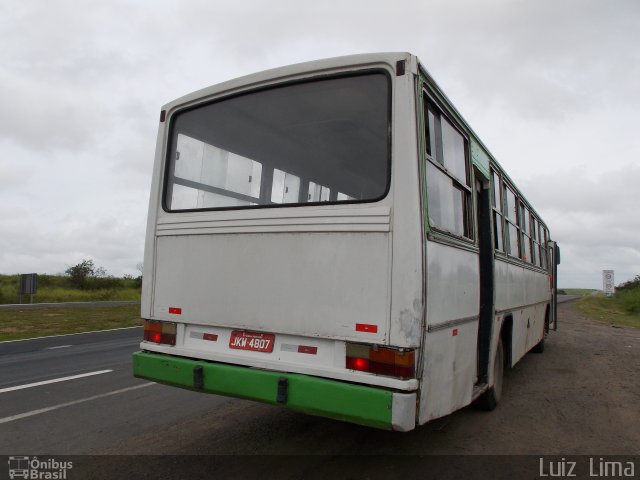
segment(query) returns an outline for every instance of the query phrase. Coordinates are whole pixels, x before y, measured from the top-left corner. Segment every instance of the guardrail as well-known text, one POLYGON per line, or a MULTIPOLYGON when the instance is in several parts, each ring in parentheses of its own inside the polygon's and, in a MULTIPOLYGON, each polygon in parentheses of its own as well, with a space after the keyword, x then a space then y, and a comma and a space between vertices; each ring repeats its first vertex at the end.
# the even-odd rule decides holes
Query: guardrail
POLYGON ((97 301, 93 302, 70 302, 48 303, 20 304, 6 304, 0 305, 0 309, 26 309, 35 308, 78 307, 101 307, 120 306, 140 304, 140 301, 97 301))

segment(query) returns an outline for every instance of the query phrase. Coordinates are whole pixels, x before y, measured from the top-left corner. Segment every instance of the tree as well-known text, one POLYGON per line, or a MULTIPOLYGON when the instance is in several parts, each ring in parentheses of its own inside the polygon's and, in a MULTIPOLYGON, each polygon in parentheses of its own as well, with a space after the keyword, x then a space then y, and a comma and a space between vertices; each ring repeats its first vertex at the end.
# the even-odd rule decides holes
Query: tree
POLYGON ((136 268, 140 273, 140 275, 135 279, 136 281, 135 285, 137 289, 142 287, 142 282, 143 276, 144 266, 143 262, 140 262, 136 264, 136 268))
POLYGON ((93 260, 84 259, 78 264, 68 268, 65 272, 70 278, 72 284, 81 289, 86 289, 90 278, 95 276, 96 270, 93 260))
POLYGON ((120 280, 107 274, 106 270, 102 267, 96 267, 92 259, 84 259, 78 264, 68 268, 65 272, 70 278, 71 285, 84 290, 99 289, 112 289, 120 286, 120 280))
POLYGON ((632 290, 637 288, 640 287, 640 275, 636 275, 634 279, 623 283, 615 287, 617 292, 628 290, 632 290))

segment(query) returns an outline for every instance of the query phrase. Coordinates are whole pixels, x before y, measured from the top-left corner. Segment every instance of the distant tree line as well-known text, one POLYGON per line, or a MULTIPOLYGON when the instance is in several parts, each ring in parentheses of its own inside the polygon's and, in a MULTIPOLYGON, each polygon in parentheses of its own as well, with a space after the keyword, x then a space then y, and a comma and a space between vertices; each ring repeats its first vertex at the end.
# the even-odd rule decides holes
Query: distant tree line
POLYGON ((142 283, 142 275, 135 277, 131 275, 125 275, 122 279, 107 274, 106 270, 102 267, 97 267, 92 259, 83 259, 81 262, 68 268, 65 273, 69 277, 71 285, 79 289, 84 290, 112 289, 125 287, 123 280, 125 280, 135 288, 140 288, 142 283))
MULTIPOLYGON (((96 265, 92 259, 84 259, 77 264, 69 267, 62 274, 37 274, 37 291, 34 298, 35 302, 101 301, 116 300, 139 300, 142 281, 143 266, 141 262, 135 267, 141 273, 137 276, 127 275, 118 278, 108 274, 105 268, 96 265)), ((15 303, 22 301, 18 293, 20 281, 18 274, 0 274, 0 304, 15 303)))
POLYGON ((635 289, 640 288, 640 275, 636 275, 634 279, 628 281, 616 286, 616 290, 617 292, 634 290, 635 289))

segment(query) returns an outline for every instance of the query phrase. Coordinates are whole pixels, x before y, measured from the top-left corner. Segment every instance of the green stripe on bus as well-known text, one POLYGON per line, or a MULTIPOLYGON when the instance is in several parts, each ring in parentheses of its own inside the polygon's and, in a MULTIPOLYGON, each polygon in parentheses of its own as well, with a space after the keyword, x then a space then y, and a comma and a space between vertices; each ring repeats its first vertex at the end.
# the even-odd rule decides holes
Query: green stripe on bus
POLYGON ((473 164, 477 167, 480 172, 485 176, 486 180, 490 180, 490 160, 489 156, 485 153, 482 147, 472 138, 470 142, 470 151, 473 164))
POLYGON ((392 392, 382 389, 347 383, 313 376, 254 369, 240 366, 193 360, 161 354, 138 352, 133 354, 133 366, 134 376, 156 382, 193 390, 246 399, 282 406, 307 413, 384 429, 391 429, 392 413, 392 392), (277 403, 278 379, 285 377, 288 381, 287 404, 277 403), (203 389, 194 388, 194 370, 195 366, 201 366, 203 371, 203 389))

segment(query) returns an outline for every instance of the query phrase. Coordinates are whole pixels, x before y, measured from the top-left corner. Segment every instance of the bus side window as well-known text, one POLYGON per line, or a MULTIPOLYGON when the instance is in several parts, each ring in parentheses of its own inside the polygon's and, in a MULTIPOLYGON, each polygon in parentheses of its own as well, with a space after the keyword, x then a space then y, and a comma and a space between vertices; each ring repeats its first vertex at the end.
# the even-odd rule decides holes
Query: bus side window
POLYGON ((540 229, 541 243, 540 247, 541 251, 542 269, 547 270, 548 266, 548 255, 547 244, 549 239, 547 230, 540 224, 540 229))
POLYGON ((494 215, 493 221, 494 235, 494 248, 499 251, 504 251, 503 236, 503 213, 500 184, 500 176, 493 170, 491 171, 492 179, 492 184, 493 186, 491 198, 494 215))
POLYGON ((534 265, 540 267, 540 248, 539 241, 540 243, 539 234, 539 223, 537 218, 532 215, 531 219, 532 237, 531 235, 532 245, 532 261, 534 265))
POLYGON ((517 198, 514 192, 509 187, 505 185, 503 189, 503 194, 505 214, 505 232, 506 238, 505 242, 508 248, 507 253, 514 257, 519 258, 520 256, 519 243, 519 230, 517 226, 518 208, 517 198))
POLYGON ((455 235, 471 239, 473 235, 471 225, 471 195, 467 140, 457 128, 451 123, 437 110, 425 102, 425 132, 427 161, 426 166, 426 181, 429 222, 430 226, 455 235))
POLYGON ((531 221, 530 212, 528 208, 521 203, 520 213, 521 211, 520 220, 520 225, 522 238, 521 245, 521 258, 525 261, 531 263, 534 261, 532 259, 531 248, 530 225, 531 221))

